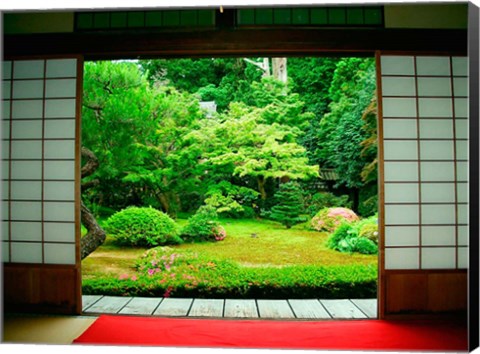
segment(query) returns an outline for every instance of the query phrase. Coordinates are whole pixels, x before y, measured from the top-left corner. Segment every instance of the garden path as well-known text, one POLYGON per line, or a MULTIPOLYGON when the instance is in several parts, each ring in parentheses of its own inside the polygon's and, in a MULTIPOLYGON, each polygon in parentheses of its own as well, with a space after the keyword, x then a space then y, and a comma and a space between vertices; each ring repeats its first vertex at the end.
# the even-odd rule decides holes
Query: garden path
POLYGON ((249 318, 278 319, 356 319, 377 318, 377 299, 343 299, 339 300, 307 299, 283 299, 277 300, 255 299, 216 299, 164 298, 124 297, 95 295, 83 295, 83 315, 116 314, 171 317, 212 318, 249 318))

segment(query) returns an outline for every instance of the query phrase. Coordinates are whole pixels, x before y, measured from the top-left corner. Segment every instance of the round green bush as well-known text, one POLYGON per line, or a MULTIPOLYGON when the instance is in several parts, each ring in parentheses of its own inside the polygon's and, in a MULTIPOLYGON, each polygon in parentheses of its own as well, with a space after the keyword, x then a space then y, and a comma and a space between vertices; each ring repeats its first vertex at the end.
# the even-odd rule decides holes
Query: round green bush
POLYGON ((327 232, 331 233, 335 231, 342 223, 351 223, 359 220, 359 217, 351 210, 347 208, 324 208, 317 213, 311 220, 311 228, 317 231, 323 232, 327 232))
POLYGON ((114 214, 106 221, 105 228, 106 232, 115 239, 116 244, 141 247, 152 247, 171 244, 177 244, 182 242, 177 225, 167 214, 150 207, 129 207, 114 214))
POLYGON ((371 240, 366 237, 360 237, 359 232, 362 226, 370 225, 363 220, 362 221, 353 223, 342 223, 329 237, 327 243, 327 247, 341 252, 347 253, 376 254, 378 251, 378 246, 371 240))
POLYGON ((181 230, 181 236, 185 241, 190 242, 217 241, 223 240, 226 236, 226 231, 219 223, 216 209, 211 206, 207 205, 199 208, 195 215, 189 218, 186 226, 181 230))

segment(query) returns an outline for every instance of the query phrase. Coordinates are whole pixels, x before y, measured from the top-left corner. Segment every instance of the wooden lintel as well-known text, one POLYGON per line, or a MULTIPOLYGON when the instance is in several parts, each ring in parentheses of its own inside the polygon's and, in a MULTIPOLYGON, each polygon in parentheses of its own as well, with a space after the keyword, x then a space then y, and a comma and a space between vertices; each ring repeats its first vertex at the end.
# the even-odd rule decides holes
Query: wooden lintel
POLYGON ((4 57, 79 54, 84 55, 87 60, 125 58, 172 57, 233 56, 281 55, 286 56, 319 55, 374 55, 376 50, 402 54, 410 52, 440 54, 445 53, 463 55, 467 53, 467 30, 377 29, 225 29, 219 30, 188 32, 140 32, 134 33, 108 32, 57 34, 13 35, 4 37, 4 57))

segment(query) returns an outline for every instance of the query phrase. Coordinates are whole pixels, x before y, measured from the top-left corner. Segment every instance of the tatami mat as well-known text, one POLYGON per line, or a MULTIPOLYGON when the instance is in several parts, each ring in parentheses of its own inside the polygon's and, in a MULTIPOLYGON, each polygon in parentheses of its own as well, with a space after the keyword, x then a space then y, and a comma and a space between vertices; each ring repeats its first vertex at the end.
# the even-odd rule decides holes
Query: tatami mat
POLYGON ((96 317, 49 316, 27 315, 6 315, 3 319, 3 336, 2 341, 5 343, 45 344, 71 344, 73 340, 82 334, 96 319, 96 317))

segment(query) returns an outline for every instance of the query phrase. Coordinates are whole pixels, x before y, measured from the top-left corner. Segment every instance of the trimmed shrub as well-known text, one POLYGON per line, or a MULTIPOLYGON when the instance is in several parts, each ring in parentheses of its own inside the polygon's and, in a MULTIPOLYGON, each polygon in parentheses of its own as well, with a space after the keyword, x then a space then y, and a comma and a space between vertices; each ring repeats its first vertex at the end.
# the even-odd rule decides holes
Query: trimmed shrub
POLYGON ((194 215, 188 219, 187 224, 181 231, 181 236, 185 241, 190 242, 219 241, 222 240, 226 237, 226 230, 219 224, 217 212, 215 208, 209 205, 200 207, 194 215))
POLYGON ((365 254, 374 254, 378 253, 378 229, 376 216, 370 218, 361 220, 354 223, 342 223, 327 240, 327 247, 342 252, 351 253, 355 252, 365 254))
POLYGON ((311 220, 311 228, 317 231, 330 233, 335 231, 342 223, 351 223, 359 220, 358 216, 351 210, 346 208, 324 208, 317 213, 311 220))
POLYGON ((277 204, 272 207, 271 211, 267 214, 269 218, 277 221, 284 225, 288 229, 295 225, 306 221, 306 217, 300 216, 303 212, 304 207, 301 188, 298 185, 292 182, 288 182, 280 185, 280 189, 276 192, 274 197, 277 203, 277 204))
POLYGON ((142 247, 153 247, 161 245, 178 244, 182 242, 177 225, 168 215, 160 211, 150 207, 129 207, 112 215, 105 223, 105 229, 108 234, 113 237, 116 243, 122 245, 142 247))
POLYGON ((217 259, 190 252, 184 252, 167 247, 159 247, 147 251, 137 262, 135 274, 98 279, 83 279, 82 286, 83 294, 91 294, 156 297, 161 296, 208 298, 302 298, 310 297, 331 298, 371 298, 376 296, 377 280, 377 265, 352 265, 321 267, 317 266, 253 267, 243 267, 230 260, 217 259))

